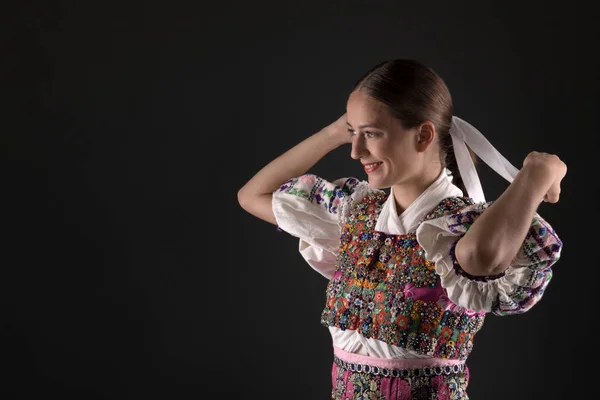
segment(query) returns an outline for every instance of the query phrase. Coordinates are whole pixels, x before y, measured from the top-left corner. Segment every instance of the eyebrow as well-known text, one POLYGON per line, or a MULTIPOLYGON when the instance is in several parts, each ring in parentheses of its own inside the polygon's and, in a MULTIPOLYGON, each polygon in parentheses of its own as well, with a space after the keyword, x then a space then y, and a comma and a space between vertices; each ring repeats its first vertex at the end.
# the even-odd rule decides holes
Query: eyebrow
MULTIPOLYGON (((369 127, 376 128, 378 128, 378 125, 375 123, 370 123, 368 124, 361 125, 357 128, 361 129, 369 127)), ((351 127, 353 126, 348 122, 347 121, 347 125, 351 127)))

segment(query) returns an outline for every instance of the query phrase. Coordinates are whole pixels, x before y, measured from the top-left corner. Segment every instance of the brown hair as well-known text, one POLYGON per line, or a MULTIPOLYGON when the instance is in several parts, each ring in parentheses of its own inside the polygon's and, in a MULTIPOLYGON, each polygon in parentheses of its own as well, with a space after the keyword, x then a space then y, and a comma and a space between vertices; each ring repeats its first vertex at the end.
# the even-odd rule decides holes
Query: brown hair
MULTIPOLYGON (((448 88, 440 76, 430 68, 417 61, 408 59, 397 59, 380 63, 367 72, 356 84, 353 91, 360 90, 388 106, 393 114, 406 129, 414 128, 423 121, 430 121, 435 127, 440 145, 440 158, 442 165, 450 170, 453 175, 453 182, 467 195, 456 161, 451 137, 449 133, 452 121, 453 111, 452 97, 448 88)), ((476 157, 469 147, 472 159, 476 162, 476 157)))

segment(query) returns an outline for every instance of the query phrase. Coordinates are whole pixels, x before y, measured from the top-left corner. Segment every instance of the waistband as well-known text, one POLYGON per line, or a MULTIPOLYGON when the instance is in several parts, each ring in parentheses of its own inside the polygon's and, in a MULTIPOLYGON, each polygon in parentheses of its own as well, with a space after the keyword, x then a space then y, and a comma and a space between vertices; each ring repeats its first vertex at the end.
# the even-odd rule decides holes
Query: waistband
POLYGON ((334 349, 334 362, 341 368, 355 372, 363 372, 375 375, 381 375, 387 377, 407 377, 430 376, 456 374, 464 372, 466 366, 463 360, 442 359, 438 358, 385 359, 361 355, 347 352, 333 345, 334 349))

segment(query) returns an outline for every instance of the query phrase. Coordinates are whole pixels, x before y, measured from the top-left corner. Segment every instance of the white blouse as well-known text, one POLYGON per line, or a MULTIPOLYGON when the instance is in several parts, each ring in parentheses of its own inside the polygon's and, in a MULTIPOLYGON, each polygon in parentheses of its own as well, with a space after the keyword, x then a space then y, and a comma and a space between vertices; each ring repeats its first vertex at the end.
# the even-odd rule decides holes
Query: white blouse
MULTIPOLYGON (((398 215, 392 190, 383 206, 374 229, 387 234, 405 234, 414 232, 418 242, 424 250, 427 259, 435 263, 436 272, 440 275, 441 285, 446 289, 449 299, 458 306, 477 312, 487 312, 491 310, 493 301, 497 298, 510 300, 510 293, 526 283, 532 276, 531 269, 525 268, 527 264, 526 255, 520 253, 502 277, 485 282, 471 280, 464 276, 455 273, 449 250, 456 239, 456 234, 451 232, 447 225, 445 218, 438 218, 419 223, 425 215, 429 213, 445 198, 463 196, 462 191, 452 183, 452 175, 445 167, 438 177, 405 211, 398 215)), ((357 184, 349 197, 340 203, 339 210, 334 213, 300 195, 290 193, 284 190, 273 192, 272 208, 279 228, 299 238, 299 252, 310 266, 329 280, 334 273, 340 241, 341 230, 352 203, 361 200, 366 194, 377 190, 370 187, 367 182, 362 181, 357 184)), ((329 327, 334 345, 348 352, 379 358, 431 358, 424 355, 374 339, 365 337, 355 330, 345 330, 335 327, 329 327)), ((306 175, 297 179, 314 179, 314 176, 306 175)), ((335 182, 344 182, 345 178, 335 182)))

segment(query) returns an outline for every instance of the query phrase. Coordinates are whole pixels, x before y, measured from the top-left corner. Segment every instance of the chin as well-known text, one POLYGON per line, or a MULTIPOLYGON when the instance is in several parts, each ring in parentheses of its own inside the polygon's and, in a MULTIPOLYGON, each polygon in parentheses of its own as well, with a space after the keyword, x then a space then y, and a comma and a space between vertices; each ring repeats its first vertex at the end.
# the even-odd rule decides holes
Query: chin
POLYGON ((384 180, 378 179, 371 179, 369 176, 368 180, 369 186, 370 186, 375 189, 385 189, 390 187, 392 185, 387 184, 384 180))

